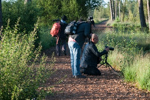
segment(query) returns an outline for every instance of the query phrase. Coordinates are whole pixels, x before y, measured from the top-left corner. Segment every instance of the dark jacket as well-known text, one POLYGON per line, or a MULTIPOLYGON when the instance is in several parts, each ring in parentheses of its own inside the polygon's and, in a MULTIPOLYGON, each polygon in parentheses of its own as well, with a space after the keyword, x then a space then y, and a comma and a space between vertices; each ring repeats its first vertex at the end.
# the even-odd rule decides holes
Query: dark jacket
POLYGON ((85 51, 83 64, 81 64, 82 66, 81 67, 87 68, 88 66, 97 67, 98 58, 105 54, 107 54, 107 52, 108 51, 104 50, 101 52, 99 52, 97 48, 93 42, 90 42, 88 47, 87 47, 85 51))
POLYGON ((77 32, 78 33, 74 35, 70 35, 71 37, 71 38, 75 39, 77 43, 78 43, 81 48, 82 48, 83 45, 85 41, 86 37, 90 38, 91 28, 91 27, 90 23, 85 22, 81 23, 78 27, 77 32))
POLYGON ((60 22, 61 28, 59 34, 59 38, 64 39, 66 39, 66 34, 64 34, 64 31, 67 25, 67 23, 60 22))

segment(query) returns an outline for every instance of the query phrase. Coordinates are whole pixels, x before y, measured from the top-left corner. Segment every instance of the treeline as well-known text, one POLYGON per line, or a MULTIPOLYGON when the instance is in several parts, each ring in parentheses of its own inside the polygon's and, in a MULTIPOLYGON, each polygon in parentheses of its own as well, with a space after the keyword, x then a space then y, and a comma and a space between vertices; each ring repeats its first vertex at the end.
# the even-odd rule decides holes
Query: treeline
MULTIPOLYGON (((23 24, 21 24, 21 29, 24 30, 32 30, 34 25, 32 24, 36 23, 38 18, 40 19, 40 25, 44 26, 52 24, 52 20, 55 19, 60 19, 64 14, 69 18, 68 22, 74 20, 78 20, 80 16, 81 17, 86 19, 88 15, 94 15, 94 19, 98 20, 101 18, 108 18, 111 20, 115 20, 119 22, 134 22, 141 23, 142 28, 143 27, 147 27, 149 25, 144 25, 149 22, 149 7, 150 5, 149 0, 111 0, 107 3, 104 2, 104 0, 55 0, 12 0, 8 1, 2 1, 2 22, 0 18, 0 26, 1 26, 3 21, 3 26, 6 26, 8 22, 8 19, 10 19, 10 26, 13 26, 18 18, 19 17, 20 17, 23 24)), ((1 14, 1 9, 0 12, 1 14)))
POLYGON ((81 17, 85 19, 86 20, 88 16, 89 13, 88 13, 90 9, 93 9, 98 6, 102 4, 103 0, 59 0, 2 0, 0 6, 0 14, 1 12, 0 16, 3 15, 0 18, 0 28, 2 25, 4 30, 8 25, 10 29, 14 29, 13 28, 16 23, 18 19, 20 20, 18 30, 18 34, 22 34, 22 35, 26 34, 30 34, 30 33, 34 28, 34 24, 37 23, 38 23, 38 27, 36 36, 37 38, 35 41, 35 46, 36 48, 39 44, 40 42, 42 45, 42 50, 49 48, 51 46, 55 45, 54 42, 55 41, 49 34, 49 32, 53 23, 53 20, 56 19, 61 19, 62 16, 65 15, 69 18, 68 19, 67 21, 69 22, 73 20, 77 20, 81 17))
POLYGON ((139 16, 138 4, 137 0, 110 0, 106 5, 106 3, 96 8, 98 9, 95 9, 94 14, 94 15, 96 18, 98 13, 99 15, 99 17, 102 18, 109 18, 111 20, 116 20, 124 22, 129 21, 135 22, 139 22, 140 21, 139 16))
POLYGON ((60 0, 62 1, 58 0, 21 0, 13 1, 15 0, 11 0, 9 1, 2 1, 2 18, 3 26, 6 27, 8 23, 8 19, 10 19, 9 26, 10 24, 10 27, 14 25, 18 18, 20 17, 20 23, 21 31, 27 30, 25 31, 31 31, 34 27, 35 22, 36 24, 38 17, 39 19, 39 24, 43 26, 50 25, 52 24, 52 20, 55 19, 60 19, 61 17, 61 16, 65 15, 67 16, 69 20, 67 21, 76 20, 80 17, 87 18, 89 9, 93 9, 98 5, 100 5, 102 0, 60 0))
POLYGON ((150 19, 149 17, 150 15, 149 11, 150 13, 149 7, 150 9, 150 1, 148 0, 109 0, 108 4, 103 4, 98 7, 94 11, 94 17, 97 18, 106 18, 106 17, 113 21, 122 22, 123 22, 137 23, 135 24, 139 23, 142 28, 145 27, 143 28, 148 28, 149 25, 149 31, 150 29, 149 21, 150 19))

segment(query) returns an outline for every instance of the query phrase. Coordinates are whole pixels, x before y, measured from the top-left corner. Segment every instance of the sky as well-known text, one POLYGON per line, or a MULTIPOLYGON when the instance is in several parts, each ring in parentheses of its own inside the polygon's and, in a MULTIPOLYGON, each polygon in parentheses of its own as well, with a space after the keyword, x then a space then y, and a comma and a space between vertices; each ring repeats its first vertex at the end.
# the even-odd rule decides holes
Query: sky
POLYGON ((109 0, 103 0, 107 3, 108 3, 109 0))

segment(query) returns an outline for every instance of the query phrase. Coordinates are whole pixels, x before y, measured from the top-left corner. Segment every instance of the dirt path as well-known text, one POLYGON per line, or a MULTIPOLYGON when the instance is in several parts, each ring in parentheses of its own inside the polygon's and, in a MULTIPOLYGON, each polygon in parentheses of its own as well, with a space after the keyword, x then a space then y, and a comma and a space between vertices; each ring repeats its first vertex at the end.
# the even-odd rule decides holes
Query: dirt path
MULTIPOLYGON (((99 70, 101 71, 102 75, 100 76, 87 76, 87 78, 83 79, 76 79, 72 78, 72 74, 70 64, 70 58, 69 53, 68 51, 68 56, 64 56, 56 57, 56 62, 54 68, 57 69, 56 73, 52 75, 47 82, 47 86, 54 86, 52 89, 54 95, 50 95, 46 97, 46 100, 80 100, 78 99, 87 100, 150 100, 150 93, 146 93, 145 91, 139 90, 135 87, 124 82, 122 78, 121 77, 116 75, 109 71, 109 69, 104 66, 100 67, 99 70), (62 79, 63 79, 61 82, 59 81, 62 79)), ((96 25, 96 29, 101 30, 103 30, 108 27, 106 26, 105 25, 106 21, 104 22, 96 25)), ((54 47, 44 52, 50 57, 51 52, 55 51, 54 47)))

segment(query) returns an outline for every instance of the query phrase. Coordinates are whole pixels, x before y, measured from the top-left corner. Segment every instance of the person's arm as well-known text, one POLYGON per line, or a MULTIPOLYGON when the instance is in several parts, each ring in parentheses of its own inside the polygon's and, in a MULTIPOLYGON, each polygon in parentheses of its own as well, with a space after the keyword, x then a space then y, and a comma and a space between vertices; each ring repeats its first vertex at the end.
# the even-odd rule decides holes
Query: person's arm
POLYGON ((84 30, 84 35, 90 39, 91 37, 91 25, 88 23, 86 23, 84 30))
POLYGON ((104 50, 101 52, 100 53, 95 45, 91 45, 93 46, 90 46, 90 50, 98 57, 100 57, 105 54, 108 53, 106 52, 108 51, 104 50))

